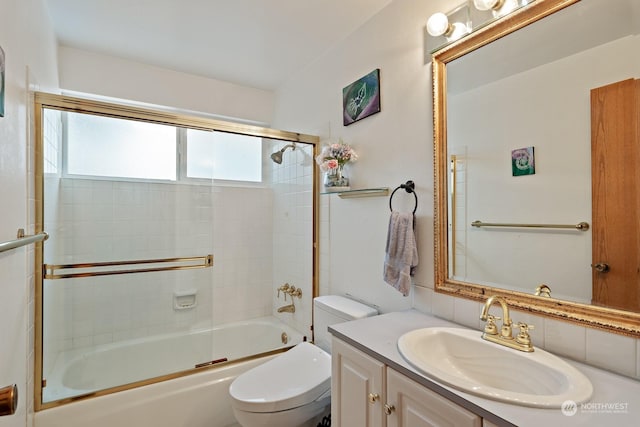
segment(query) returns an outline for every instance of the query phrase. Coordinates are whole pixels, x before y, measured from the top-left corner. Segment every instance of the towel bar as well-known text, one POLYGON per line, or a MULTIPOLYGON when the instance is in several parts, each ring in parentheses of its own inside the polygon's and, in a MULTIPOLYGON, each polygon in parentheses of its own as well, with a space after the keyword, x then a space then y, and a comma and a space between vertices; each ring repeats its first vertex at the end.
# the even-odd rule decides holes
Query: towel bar
POLYGON ((174 258, 139 260, 89 263, 55 265, 43 264, 43 275, 44 279, 60 279, 90 277, 112 275, 149 272, 167 271, 193 269, 213 267, 213 255, 210 254, 205 256, 197 257, 174 258), (168 263, 172 264, 181 263, 191 263, 186 265, 154 266, 156 267, 143 268, 102 270, 92 271, 86 271, 88 269, 98 269, 108 267, 122 266, 144 264, 161 264, 168 263), (56 270, 77 270, 79 269, 84 271, 75 273, 69 272, 56 273, 56 270), (198 264, 191 264, 194 262, 202 262, 198 264))
POLYGON ((476 227, 502 227, 525 228, 544 228, 567 229, 576 229, 580 231, 589 231, 589 224, 586 222, 581 222, 577 224, 573 225, 559 224, 526 224, 504 223, 487 223, 480 221, 475 221, 471 223, 471 226, 476 227))

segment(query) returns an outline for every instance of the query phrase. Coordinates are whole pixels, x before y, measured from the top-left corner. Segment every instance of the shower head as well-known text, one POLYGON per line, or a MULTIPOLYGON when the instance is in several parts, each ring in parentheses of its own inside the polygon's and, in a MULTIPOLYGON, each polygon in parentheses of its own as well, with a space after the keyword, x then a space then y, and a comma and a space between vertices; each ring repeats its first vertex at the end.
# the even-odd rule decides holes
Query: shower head
POLYGON ((283 154, 286 150, 286 149, 290 147, 294 150, 295 150, 296 146, 294 142, 293 144, 289 144, 284 147, 280 150, 275 152, 270 156, 273 162, 278 163, 276 164, 281 164, 283 159, 283 154))

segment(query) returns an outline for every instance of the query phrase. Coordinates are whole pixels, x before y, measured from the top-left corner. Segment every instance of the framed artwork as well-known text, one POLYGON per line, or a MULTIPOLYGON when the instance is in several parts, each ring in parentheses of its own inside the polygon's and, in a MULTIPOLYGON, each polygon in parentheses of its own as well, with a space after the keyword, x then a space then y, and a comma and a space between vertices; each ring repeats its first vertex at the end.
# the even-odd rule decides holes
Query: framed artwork
POLYGON ((535 174, 534 147, 527 147, 514 150, 511 153, 512 176, 516 176, 531 175, 535 174))
POLYGON ((376 113, 380 112, 380 90, 379 69, 375 70, 347 86, 343 90, 343 125, 347 126, 357 121, 376 113))
POLYGON ((4 117, 5 85, 5 55, 3 50, 0 46, 0 117, 4 117))

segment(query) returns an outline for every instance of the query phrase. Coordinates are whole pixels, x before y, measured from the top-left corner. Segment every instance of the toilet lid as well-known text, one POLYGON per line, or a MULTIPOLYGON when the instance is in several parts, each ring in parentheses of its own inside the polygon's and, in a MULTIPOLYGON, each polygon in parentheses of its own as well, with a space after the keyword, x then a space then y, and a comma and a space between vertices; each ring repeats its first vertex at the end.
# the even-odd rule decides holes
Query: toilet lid
POLYGON ((275 412, 295 408, 309 403, 317 399, 331 388, 331 359, 330 355, 318 347, 307 342, 302 342, 288 351, 238 376, 232 383, 229 390, 235 408, 249 412, 275 412))

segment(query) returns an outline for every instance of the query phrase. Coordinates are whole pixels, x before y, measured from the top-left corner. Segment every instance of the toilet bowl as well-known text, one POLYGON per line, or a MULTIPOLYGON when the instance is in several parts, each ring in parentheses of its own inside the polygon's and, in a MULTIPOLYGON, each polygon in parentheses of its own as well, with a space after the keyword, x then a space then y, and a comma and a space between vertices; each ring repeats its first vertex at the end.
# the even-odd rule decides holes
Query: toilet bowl
POLYGON ((330 392, 331 360, 330 355, 318 347, 308 342, 302 342, 288 351, 241 375, 230 385, 230 392, 234 414, 238 422, 243 426, 298 426, 322 413, 330 403, 330 392))
POLYGON ((376 315, 377 311, 371 307, 341 296, 330 295, 314 298, 314 326, 316 345, 306 342, 302 342, 286 352, 238 376, 232 383, 229 389, 234 415, 239 423, 244 427, 261 427, 268 426, 289 427, 316 426, 323 415, 327 415, 330 411, 331 367, 329 325, 376 315))

